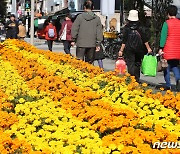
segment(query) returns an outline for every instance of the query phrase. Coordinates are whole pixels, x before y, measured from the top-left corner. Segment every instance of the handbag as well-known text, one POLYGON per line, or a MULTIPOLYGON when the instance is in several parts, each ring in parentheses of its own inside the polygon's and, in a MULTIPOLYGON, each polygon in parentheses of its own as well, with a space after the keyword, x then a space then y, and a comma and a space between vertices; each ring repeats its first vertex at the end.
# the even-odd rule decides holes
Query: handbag
POLYGON ((60 37, 61 40, 66 40, 67 28, 67 24, 66 24, 60 37))
POLYGON ((159 61, 158 62, 157 71, 160 72, 164 71, 168 66, 167 60, 165 59, 161 56, 159 61))
POLYGON ((156 76, 157 72, 157 57, 151 54, 148 54, 144 56, 141 67, 142 74, 144 74, 146 76, 156 76))

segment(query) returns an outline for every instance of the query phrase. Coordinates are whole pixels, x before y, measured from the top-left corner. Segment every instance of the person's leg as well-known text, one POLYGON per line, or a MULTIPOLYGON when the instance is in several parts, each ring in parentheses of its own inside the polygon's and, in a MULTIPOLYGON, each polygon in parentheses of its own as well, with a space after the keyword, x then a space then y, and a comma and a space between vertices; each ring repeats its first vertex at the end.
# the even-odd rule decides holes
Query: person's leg
POLYGON ((128 71, 129 74, 133 76, 135 76, 135 54, 132 50, 132 53, 131 51, 127 51, 126 54, 126 55, 125 59, 128 71))
POLYGON ((141 66, 141 62, 135 62, 134 69, 134 75, 137 82, 139 82, 140 77, 140 73, 141 69, 140 70, 141 66))
POLYGON ((68 48, 71 55, 70 48, 71 50, 71 41, 68 41, 68 48))
POLYGON ((69 43, 69 41, 65 41, 67 40, 63 41, 64 49, 64 50, 66 54, 70 54, 69 43))
POLYGON ((172 63, 170 65, 175 77, 176 81, 179 80, 180 80, 180 72, 178 66, 178 60, 173 60, 169 63, 172 63))
POLYGON ((93 48, 86 48, 85 57, 85 61, 92 64, 94 62, 95 56, 95 47, 91 47, 93 48))
POLYGON ((53 44, 53 40, 51 40, 51 50, 52 52, 53 44))
POLYGON ((170 77, 170 73, 171 67, 169 63, 169 61, 166 62, 168 62, 168 66, 164 71, 164 78, 166 82, 166 88, 171 89, 170 77))
POLYGON ((135 60, 134 71, 134 75, 137 82, 139 82, 140 76, 141 66, 142 60, 144 56, 145 55, 141 52, 137 52, 135 55, 135 60))
POLYGON ((101 60, 97 60, 98 62, 99 67, 102 68, 103 68, 103 61, 101 60))
POLYGON ((180 71, 178 67, 179 60, 171 60, 171 68, 174 74, 176 82, 176 88, 179 92, 180 90, 180 71))
POLYGON ((86 48, 77 47, 76 50, 76 57, 79 59, 84 60, 85 52, 86 48))
POLYGON ((52 41, 51 40, 47 40, 48 46, 48 48, 51 52, 52 50, 52 41))

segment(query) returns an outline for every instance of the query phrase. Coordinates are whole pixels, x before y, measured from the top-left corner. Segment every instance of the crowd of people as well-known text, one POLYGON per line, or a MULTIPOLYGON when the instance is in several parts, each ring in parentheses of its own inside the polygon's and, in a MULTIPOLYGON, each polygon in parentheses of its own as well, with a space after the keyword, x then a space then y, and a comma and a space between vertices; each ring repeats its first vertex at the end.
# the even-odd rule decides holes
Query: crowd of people
MULTIPOLYGON (((102 60, 104 57, 102 50, 101 43, 103 40, 103 29, 100 18, 93 12, 93 2, 90 0, 86 0, 84 3, 84 12, 78 15, 74 22, 72 22, 70 14, 67 14, 59 32, 57 32, 52 20, 47 20, 45 24, 45 38, 47 41, 49 50, 52 51, 53 45, 53 41, 58 39, 63 42, 64 52, 71 55, 71 47, 76 45, 76 55, 77 59, 83 60, 91 64, 96 60, 98 61, 99 67, 103 68, 103 64, 102 60)), ((128 23, 123 27, 122 43, 121 47, 119 51, 119 56, 124 57, 127 66, 127 70, 130 75, 135 76, 136 81, 139 82, 140 78, 142 60, 145 54, 152 54, 153 52, 149 44, 149 34, 141 23, 139 19, 139 15, 137 10, 129 10, 128 23)), ((176 18, 177 10, 177 6, 172 5, 167 8, 167 15, 168 19, 164 22, 161 33, 159 54, 167 61, 167 66, 164 70, 164 78, 166 82, 166 90, 171 90, 170 74, 171 69, 174 74, 176 82, 176 87, 177 91, 180 91, 180 70, 178 66, 180 59, 180 20, 176 18)), ((11 15, 10 20, 4 25, 7 30, 6 38, 15 38, 24 39, 26 35, 26 31, 24 26, 22 22, 17 22, 14 15, 11 15)))
POLYGON ((17 21, 15 15, 13 14, 11 14, 9 19, 5 24, 4 26, 1 22, 1 24, 0 35, 4 35, 2 34, 6 33, 6 38, 9 39, 24 39, 26 36, 26 29, 22 21, 17 21))

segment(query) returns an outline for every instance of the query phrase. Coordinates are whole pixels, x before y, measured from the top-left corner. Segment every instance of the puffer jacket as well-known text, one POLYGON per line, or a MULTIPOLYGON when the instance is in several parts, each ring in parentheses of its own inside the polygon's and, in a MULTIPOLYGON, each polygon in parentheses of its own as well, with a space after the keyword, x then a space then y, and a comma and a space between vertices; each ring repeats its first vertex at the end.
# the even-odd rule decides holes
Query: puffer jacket
POLYGON ((163 50, 164 54, 164 58, 167 60, 175 59, 179 59, 180 61, 180 20, 176 18, 174 19, 170 19, 166 21, 168 26, 168 30, 166 42, 163 50))

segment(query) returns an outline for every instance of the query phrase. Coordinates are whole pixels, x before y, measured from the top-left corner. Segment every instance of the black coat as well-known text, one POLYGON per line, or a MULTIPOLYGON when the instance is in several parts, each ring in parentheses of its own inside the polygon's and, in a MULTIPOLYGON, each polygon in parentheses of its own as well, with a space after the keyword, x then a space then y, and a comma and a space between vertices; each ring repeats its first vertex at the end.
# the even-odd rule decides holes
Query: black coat
POLYGON ((17 37, 18 32, 19 34, 18 23, 15 19, 15 21, 10 20, 6 22, 8 23, 5 24, 6 32, 7 30, 6 34, 6 38, 9 38, 14 39, 12 38, 16 39, 17 37))
POLYGON ((129 50, 131 50, 128 45, 128 37, 130 33, 131 30, 129 29, 136 29, 139 33, 141 37, 143 43, 141 47, 136 51, 133 52, 143 52, 141 53, 146 54, 147 52, 147 50, 144 43, 149 41, 149 36, 148 38, 147 32, 144 26, 141 25, 140 22, 136 21, 137 22, 130 22, 125 26, 123 30, 123 34, 122 43, 125 44, 126 44, 125 49, 125 53, 129 50))
POLYGON ((102 46, 100 46, 100 51, 96 52, 95 50, 95 60, 100 60, 105 59, 105 56, 103 52, 102 46))

